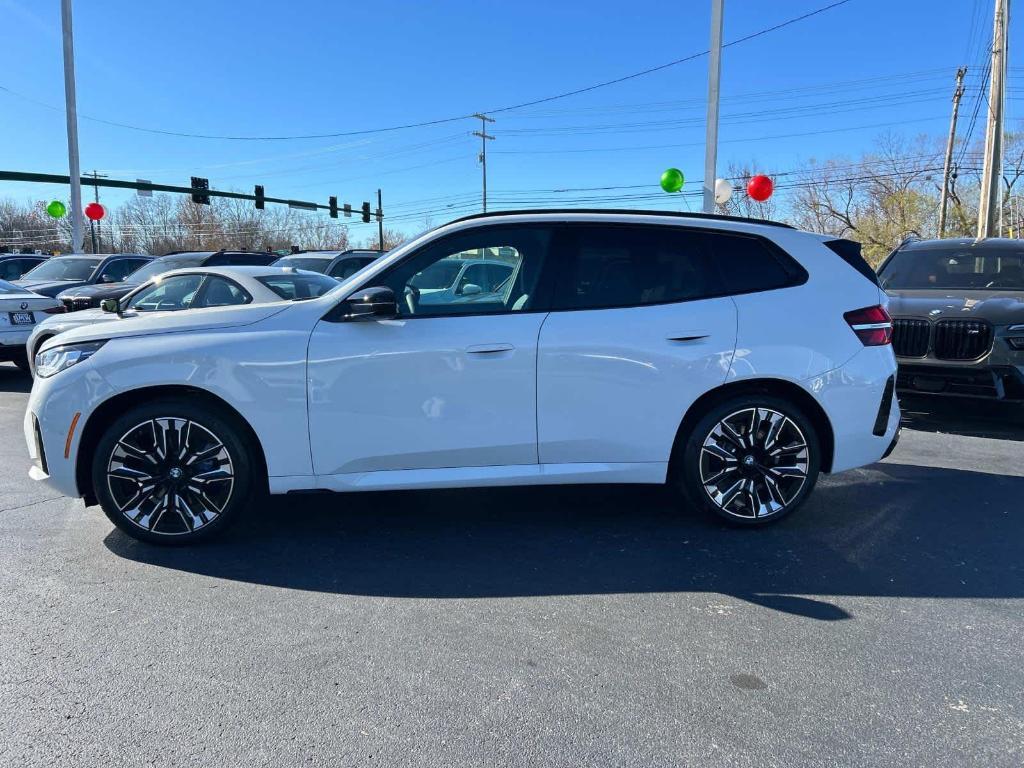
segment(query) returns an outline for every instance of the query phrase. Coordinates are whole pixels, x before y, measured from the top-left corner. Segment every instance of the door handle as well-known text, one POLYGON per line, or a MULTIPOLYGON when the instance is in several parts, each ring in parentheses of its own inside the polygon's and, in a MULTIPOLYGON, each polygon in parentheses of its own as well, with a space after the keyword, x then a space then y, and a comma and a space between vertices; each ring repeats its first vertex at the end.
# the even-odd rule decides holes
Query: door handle
POLYGON ((466 348, 466 353, 479 355, 490 354, 513 351, 515 347, 511 344, 503 343, 492 343, 490 344, 485 344, 473 345, 466 348))
POLYGON ((680 333, 680 334, 668 336, 667 340, 674 342, 690 342, 702 340, 707 338, 711 335, 709 332, 701 330, 695 330, 680 333))

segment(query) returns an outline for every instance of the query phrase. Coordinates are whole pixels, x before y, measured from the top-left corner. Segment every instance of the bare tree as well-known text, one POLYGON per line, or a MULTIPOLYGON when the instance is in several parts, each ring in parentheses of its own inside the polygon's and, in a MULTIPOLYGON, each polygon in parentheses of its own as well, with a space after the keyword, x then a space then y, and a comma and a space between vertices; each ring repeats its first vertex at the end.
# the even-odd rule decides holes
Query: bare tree
POLYGON ((404 233, 396 229, 384 228, 384 244, 382 248, 380 245, 380 237, 376 236, 368 239, 365 244, 366 248, 377 250, 390 250, 403 242, 407 239, 404 233))

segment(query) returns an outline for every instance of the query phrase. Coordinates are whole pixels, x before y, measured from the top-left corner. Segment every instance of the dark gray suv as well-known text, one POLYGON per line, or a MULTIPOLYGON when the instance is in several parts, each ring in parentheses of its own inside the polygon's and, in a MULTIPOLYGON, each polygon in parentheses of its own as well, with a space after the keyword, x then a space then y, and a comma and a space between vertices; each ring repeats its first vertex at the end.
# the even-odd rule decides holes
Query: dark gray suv
POLYGON ((1024 240, 994 238, 979 241, 966 239, 906 240, 879 267, 880 283, 890 297, 889 311, 894 321, 893 347, 898 361, 897 390, 906 393, 961 396, 1024 401, 1024 240))

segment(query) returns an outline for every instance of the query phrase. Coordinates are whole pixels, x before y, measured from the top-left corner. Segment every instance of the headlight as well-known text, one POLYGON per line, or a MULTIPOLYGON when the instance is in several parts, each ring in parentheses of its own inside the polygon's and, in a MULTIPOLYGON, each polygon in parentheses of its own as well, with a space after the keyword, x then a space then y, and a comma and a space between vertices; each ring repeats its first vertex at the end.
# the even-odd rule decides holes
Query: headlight
POLYGON ((43 351, 36 355, 35 362, 35 373, 37 377, 46 378, 66 369, 89 358, 107 342, 103 340, 76 344, 60 345, 43 351))

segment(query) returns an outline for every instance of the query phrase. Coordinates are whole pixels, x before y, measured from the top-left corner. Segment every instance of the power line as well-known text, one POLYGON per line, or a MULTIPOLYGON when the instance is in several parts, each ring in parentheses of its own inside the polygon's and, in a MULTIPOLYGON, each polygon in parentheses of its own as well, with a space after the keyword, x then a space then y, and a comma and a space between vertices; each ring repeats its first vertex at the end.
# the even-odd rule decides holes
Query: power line
MULTIPOLYGON (((79 112, 78 118, 116 127, 153 134, 196 139, 241 141, 277 141, 348 137, 392 132, 414 128, 424 128, 473 118, 475 113, 401 124, 378 128, 315 134, 252 136, 193 133, 145 127, 86 115, 79 112)), ((485 110, 486 113, 502 113, 563 99, 638 78, 698 59, 708 54, 709 49, 660 65, 581 88, 517 104, 485 110)), ((853 0, 838 0, 830 4, 726 43, 722 47, 731 47, 766 35, 851 2, 853 0)), ((59 111, 63 110, 17 92, 6 86, 0 85, 1 90, 38 105, 59 111)))
MULTIPOLYGON (((677 65, 698 59, 711 53, 709 49, 673 61, 624 76, 563 93, 510 106, 486 110, 487 113, 500 113, 520 109, 577 95, 624 82, 664 70, 677 65)), ((846 4, 852 0, 839 0, 830 4, 762 30, 723 44, 722 48, 731 47, 765 35, 846 4)))

